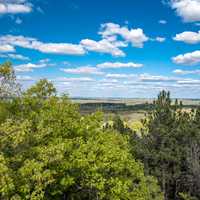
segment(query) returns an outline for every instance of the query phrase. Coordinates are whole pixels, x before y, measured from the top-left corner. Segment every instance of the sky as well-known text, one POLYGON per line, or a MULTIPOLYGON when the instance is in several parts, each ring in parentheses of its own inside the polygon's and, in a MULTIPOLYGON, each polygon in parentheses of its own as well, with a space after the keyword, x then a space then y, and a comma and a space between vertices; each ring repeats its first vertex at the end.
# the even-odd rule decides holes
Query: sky
POLYGON ((160 90, 169 90, 174 98, 200 98, 200 0, 95 0, 11 0, 0 0, 0 63, 11 61, 16 73, 17 79, 25 90, 40 79, 46 78, 55 85, 59 94, 67 94, 71 97, 126 98, 155 98, 160 90))

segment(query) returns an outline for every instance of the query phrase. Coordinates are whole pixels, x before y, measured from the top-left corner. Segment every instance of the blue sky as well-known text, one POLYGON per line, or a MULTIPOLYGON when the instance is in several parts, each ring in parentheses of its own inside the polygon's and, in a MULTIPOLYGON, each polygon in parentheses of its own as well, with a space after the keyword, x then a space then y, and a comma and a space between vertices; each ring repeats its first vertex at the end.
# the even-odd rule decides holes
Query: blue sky
POLYGON ((163 89, 171 91, 173 97, 186 98, 200 98, 200 0, 155 0, 150 2, 146 0, 111 0, 107 1, 77 0, 61 0, 57 1, 49 0, 0 0, 0 64, 8 60, 12 62, 16 72, 18 81, 26 88, 41 78, 47 78, 54 83, 60 93, 66 93, 73 97, 122 97, 126 98, 139 97, 155 97, 159 91, 163 89))

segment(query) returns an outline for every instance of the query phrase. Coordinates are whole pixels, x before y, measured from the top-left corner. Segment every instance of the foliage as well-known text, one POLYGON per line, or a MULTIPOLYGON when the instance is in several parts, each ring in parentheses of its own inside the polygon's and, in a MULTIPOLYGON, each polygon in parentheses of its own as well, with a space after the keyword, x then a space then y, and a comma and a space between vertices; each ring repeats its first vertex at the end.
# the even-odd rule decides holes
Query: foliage
POLYGON ((57 97, 55 88, 52 84, 46 80, 41 80, 25 92, 21 96, 10 101, 6 101, 7 107, 4 107, 6 114, 1 122, 0 131, 0 199, 7 200, 12 200, 29 199, 33 200, 52 199, 69 199, 73 200, 84 199, 103 199, 118 200, 122 199, 153 200, 151 199, 159 200, 163 199, 159 188, 155 179, 151 176, 145 176, 142 163, 136 161, 130 151, 129 142, 125 136, 111 129, 106 129, 102 128, 103 120, 101 113, 82 116, 79 112, 78 108, 74 103, 73 105, 67 97, 57 97))
POLYGON ((154 103, 155 109, 148 113, 147 118, 143 122, 145 130, 142 138, 133 138, 131 143, 133 147, 133 154, 145 164, 145 172, 150 175, 157 177, 163 192, 166 200, 176 200, 181 199, 179 193, 199 199, 200 185, 199 177, 200 171, 200 145, 199 141, 200 133, 199 125, 200 119, 199 110, 194 110, 190 113, 186 112, 182 109, 182 104, 177 101, 173 105, 169 92, 162 91, 159 95, 157 100, 154 103), (148 130, 146 135, 146 130, 148 130))
POLYGON ((182 199, 183 200, 196 200, 198 199, 194 198, 187 194, 183 193, 179 193, 179 195, 182 199))
POLYGON ((138 134, 140 135, 141 134, 141 130, 144 130, 144 127, 141 121, 135 121, 131 123, 130 128, 138 134))
POLYGON ((18 96, 20 95, 20 87, 18 83, 16 81, 16 77, 14 71, 10 62, 3 63, 5 64, 0 65, 0 99, 6 99, 18 96))
POLYGON ((26 95, 38 98, 47 98, 53 96, 57 95, 56 94, 56 90, 52 83, 50 82, 46 79, 42 79, 33 86, 26 91, 26 95))

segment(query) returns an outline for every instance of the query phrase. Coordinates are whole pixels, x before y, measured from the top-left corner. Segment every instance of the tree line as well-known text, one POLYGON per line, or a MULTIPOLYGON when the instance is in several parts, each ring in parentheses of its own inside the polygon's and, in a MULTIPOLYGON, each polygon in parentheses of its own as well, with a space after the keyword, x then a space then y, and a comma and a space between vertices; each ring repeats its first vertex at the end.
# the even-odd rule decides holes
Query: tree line
POLYGON ((11 63, 2 63, 0 67, 0 199, 5 200, 50 200, 120 200, 200 200, 200 146, 199 142, 200 130, 200 108, 187 112, 182 109, 182 104, 177 101, 172 103, 169 92, 162 91, 154 103, 154 109, 150 110, 143 121, 143 126, 140 136, 124 125, 123 121, 116 115, 113 125, 104 125, 103 113, 99 112, 86 115, 81 115, 78 105, 71 102, 67 96, 58 96, 54 85, 46 79, 40 80, 24 92, 17 82, 14 70, 11 63))

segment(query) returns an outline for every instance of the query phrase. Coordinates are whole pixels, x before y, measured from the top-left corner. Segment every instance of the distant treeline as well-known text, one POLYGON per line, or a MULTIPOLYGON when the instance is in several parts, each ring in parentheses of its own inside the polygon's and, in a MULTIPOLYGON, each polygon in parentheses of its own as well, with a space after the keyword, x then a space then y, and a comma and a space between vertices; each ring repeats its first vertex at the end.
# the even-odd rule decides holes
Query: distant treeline
MULTIPOLYGON (((104 112, 108 112, 125 111, 138 111, 142 110, 147 111, 153 110, 155 106, 154 105, 153 103, 144 103, 132 105, 128 105, 125 103, 113 103, 102 102, 98 103, 81 103, 79 104, 80 110, 84 112, 85 111, 92 112, 98 110, 100 110, 104 112)), ((189 108, 194 109, 198 107, 197 105, 182 105, 182 108, 189 108)))

